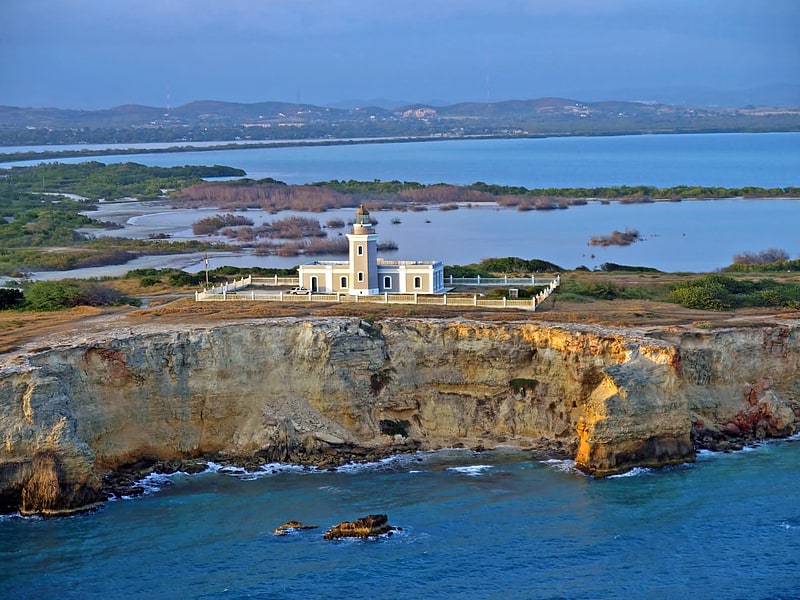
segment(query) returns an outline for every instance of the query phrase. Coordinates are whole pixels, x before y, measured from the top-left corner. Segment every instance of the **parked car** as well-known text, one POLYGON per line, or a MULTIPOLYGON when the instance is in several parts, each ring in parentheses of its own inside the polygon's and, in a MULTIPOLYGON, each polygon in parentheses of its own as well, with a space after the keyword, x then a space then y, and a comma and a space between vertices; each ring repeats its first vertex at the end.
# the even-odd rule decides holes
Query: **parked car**
POLYGON ((303 295, 310 294, 311 290, 308 289, 303 287, 295 287, 291 289, 290 289, 288 293, 294 295, 303 295))

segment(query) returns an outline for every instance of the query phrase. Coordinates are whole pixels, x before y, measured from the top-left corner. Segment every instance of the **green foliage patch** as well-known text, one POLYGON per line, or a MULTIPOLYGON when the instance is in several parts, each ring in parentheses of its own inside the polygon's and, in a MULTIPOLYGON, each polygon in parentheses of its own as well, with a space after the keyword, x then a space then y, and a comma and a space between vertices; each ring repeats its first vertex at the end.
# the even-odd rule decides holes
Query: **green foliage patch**
MULTIPOLYGON (((132 279, 139 279, 139 286, 146 287, 161 284, 177 287, 199 287, 205 284, 205 271, 194 273, 189 273, 179 269, 169 268, 160 269, 150 268, 131 269, 125 274, 125 278, 132 279)), ((209 282, 213 285, 250 275, 257 277, 268 277, 276 275, 280 277, 296 276, 297 268, 284 269, 279 268, 243 267, 223 266, 208 271, 209 282)))
POLYGON ((685 307, 695 309, 721 311, 747 307, 800 308, 800 284, 779 282, 771 279, 750 280, 738 279, 719 274, 710 274, 701 278, 692 280, 679 284, 672 289, 671 296, 672 301, 685 307))
POLYGON ((112 288, 95 282, 79 280, 62 280, 58 281, 39 281, 31 283, 25 286, 23 291, 24 301, 21 308, 25 310, 36 311, 51 311, 60 310, 77 306, 117 306, 128 304, 138 306, 141 302, 137 299, 125 297, 121 292, 112 288))
POLYGON ((637 266, 630 266, 617 264, 615 263, 607 262, 600 265, 600 270, 607 272, 640 272, 659 273, 659 270, 651 267, 637 266))
POLYGON ((507 257, 505 258, 487 258, 478 263, 474 263, 466 265, 448 265, 444 267, 444 274, 446 278, 450 276, 457 277, 488 277, 508 275, 518 275, 525 276, 534 273, 559 273, 565 270, 554 263, 537 259, 528 260, 516 257, 507 257))
POLYGON ((22 291, 17 289, 0 288, 0 310, 7 310, 21 307, 24 303, 25 300, 22 291))
POLYGON ((62 194, 75 194, 90 200, 126 198, 151 199, 163 196, 166 190, 179 189, 211 177, 242 177, 247 174, 241 169, 217 165, 213 166, 201 166, 151 167, 132 162, 115 164, 105 164, 94 160, 80 163, 44 163, 30 167, 14 167, 0 172, 7 175, 6 182, 14 193, 52 192, 62 194))
POLYGON ((635 299, 642 300, 662 300, 666 294, 665 287, 657 284, 647 286, 641 285, 621 285, 599 279, 570 277, 562 277, 561 285, 556 290, 558 297, 566 301, 579 302, 588 302, 595 300, 635 299))

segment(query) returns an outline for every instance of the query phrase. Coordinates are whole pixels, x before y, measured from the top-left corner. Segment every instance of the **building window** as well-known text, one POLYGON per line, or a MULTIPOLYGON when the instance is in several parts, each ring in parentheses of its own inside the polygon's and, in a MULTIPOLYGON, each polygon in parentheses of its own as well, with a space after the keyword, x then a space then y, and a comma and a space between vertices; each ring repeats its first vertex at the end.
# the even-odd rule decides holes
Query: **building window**
POLYGON ((418 276, 415 276, 413 281, 414 287, 414 289, 418 289, 422 288, 422 278, 418 276))
POLYGON ((384 288, 387 289, 391 289, 392 287, 392 278, 389 276, 385 276, 384 279, 384 288))
POLYGON ((346 276, 342 276, 340 279, 340 288, 345 289, 348 287, 347 281, 347 277, 346 276))
POLYGON ((357 255, 362 256, 364 253, 363 249, 363 245, 358 245, 357 248, 357 255))
POLYGON ((358 272, 357 276, 357 280, 360 282, 363 282, 364 280, 364 273, 362 272, 358 272))

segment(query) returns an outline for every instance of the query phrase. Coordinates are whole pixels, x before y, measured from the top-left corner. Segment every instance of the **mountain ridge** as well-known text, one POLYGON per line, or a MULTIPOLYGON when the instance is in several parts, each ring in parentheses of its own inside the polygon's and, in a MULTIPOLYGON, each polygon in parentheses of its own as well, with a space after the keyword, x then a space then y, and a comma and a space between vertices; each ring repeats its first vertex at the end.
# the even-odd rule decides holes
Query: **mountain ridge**
MULTIPOLYGON (((626 110, 638 112, 650 112, 669 110, 711 110, 702 106, 685 106, 654 102, 606 99, 595 101, 585 101, 573 98, 551 96, 531 99, 513 99, 494 102, 461 102, 449 104, 438 104, 419 102, 389 107, 373 105, 344 108, 304 103, 269 101, 246 103, 203 99, 168 108, 136 104, 125 104, 108 108, 89 110, 52 107, 24 107, 0 105, 0 127, 29 126, 71 127, 90 126, 116 126, 121 119, 131 125, 143 125, 158 122, 166 124, 175 120, 187 122, 200 121, 216 121, 226 124, 245 124, 250 121, 316 114, 321 117, 341 118, 366 113, 370 116, 388 116, 422 108, 435 110, 437 114, 449 116, 513 116, 545 111, 564 110, 568 107, 595 111, 610 110, 626 110)), ((765 108, 782 108, 775 106, 764 105, 750 109, 765 108)), ((715 110, 737 110, 732 105, 715 110)))
POLYGON ((98 110, 86 110, 0 106, 0 146, 20 146, 65 144, 170 142, 177 143, 200 141, 333 139, 421 137, 584 135, 611 135, 652 133, 800 131, 800 108, 761 107, 713 108, 620 100, 585 101, 567 97, 554 97, 497 102, 464 102, 442 105, 416 103, 386 108, 375 106, 340 108, 311 104, 271 101, 244 103, 213 100, 197 100, 175 107, 158 107, 130 104, 98 110))

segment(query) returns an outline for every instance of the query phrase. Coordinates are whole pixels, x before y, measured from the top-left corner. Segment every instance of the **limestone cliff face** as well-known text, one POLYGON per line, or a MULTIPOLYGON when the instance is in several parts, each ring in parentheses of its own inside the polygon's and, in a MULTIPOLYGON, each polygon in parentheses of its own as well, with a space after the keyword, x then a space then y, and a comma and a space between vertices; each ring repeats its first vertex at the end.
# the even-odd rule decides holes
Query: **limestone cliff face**
POLYGON ((419 447, 516 445, 522 447, 558 447, 571 453, 580 467, 598 476, 623 471, 637 465, 661 465, 694 459, 692 435, 698 431, 743 435, 786 435, 795 431, 800 384, 800 337, 797 326, 717 331, 662 331, 646 336, 631 331, 528 323, 494 324, 460 320, 387 319, 373 323, 348 318, 245 321, 211 328, 186 326, 85 340, 64 340, 60 346, 9 357, 0 373, 0 511, 52 514, 83 508, 102 500, 102 475, 141 458, 241 457, 312 462, 319 457, 347 457, 369 449, 386 453, 408 449, 407 439, 381 433, 384 424, 397 423, 419 447))

